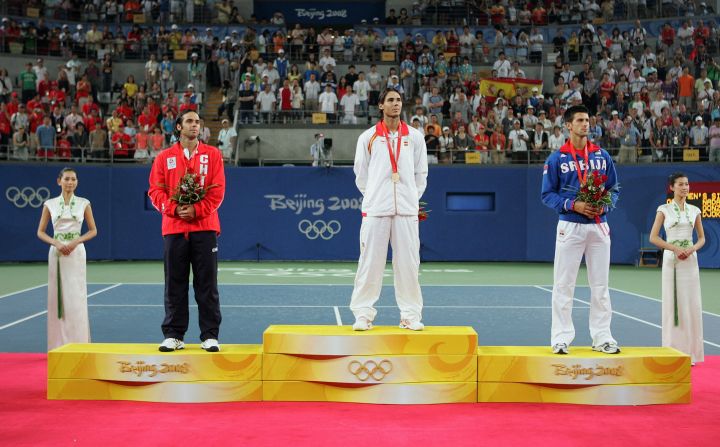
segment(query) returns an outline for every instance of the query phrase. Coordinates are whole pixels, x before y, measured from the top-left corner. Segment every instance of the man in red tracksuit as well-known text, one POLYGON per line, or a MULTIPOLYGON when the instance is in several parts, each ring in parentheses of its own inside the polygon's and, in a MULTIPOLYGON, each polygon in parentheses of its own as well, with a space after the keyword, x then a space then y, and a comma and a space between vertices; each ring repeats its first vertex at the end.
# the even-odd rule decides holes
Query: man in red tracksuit
POLYGON ((155 208, 162 213, 162 232, 164 240, 165 302, 165 318, 161 327, 165 338, 159 348, 163 353, 185 348, 183 339, 189 323, 188 294, 190 267, 193 271, 193 287, 199 311, 201 347, 210 353, 219 351, 218 336, 221 317, 217 284, 217 237, 220 232, 218 210, 224 198, 225 182, 222 154, 217 148, 198 141, 200 129, 200 116, 194 111, 188 110, 181 113, 176 120, 175 131, 180 141, 158 154, 151 169, 149 195, 155 208), (200 182, 207 191, 203 199, 191 205, 180 205, 171 199, 182 177, 187 173, 198 174, 200 182))

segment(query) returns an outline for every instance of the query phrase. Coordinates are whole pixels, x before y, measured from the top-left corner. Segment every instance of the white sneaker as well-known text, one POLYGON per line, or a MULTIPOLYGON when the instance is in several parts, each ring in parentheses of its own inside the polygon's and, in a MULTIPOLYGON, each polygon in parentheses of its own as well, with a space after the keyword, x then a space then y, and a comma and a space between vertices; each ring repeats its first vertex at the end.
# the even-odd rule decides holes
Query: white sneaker
POLYGON ((595 351, 596 351, 608 354, 617 354, 621 352, 620 349, 616 343, 612 342, 607 342, 600 345, 591 347, 595 351))
POLYGON ((353 330, 356 331, 366 331, 371 329, 372 327, 372 323, 368 318, 361 316, 359 317, 358 317, 353 325, 353 330))
POLYGON ((422 322, 418 321, 413 321, 405 319, 403 319, 402 321, 401 319, 399 326, 400 328, 409 329, 415 331, 420 331, 424 329, 424 325, 422 322))
POLYGON ((566 343, 558 343, 554 345, 553 344, 552 351, 554 354, 558 354, 565 355, 569 353, 569 351, 568 347, 566 343))
POLYGON ((158 349, 162 352, 172 352, 176 350, 180 350, 184 349, 184 341, 174 338, 166 338, 160 345, 158 349))
POLYGON ((207 339, 201 343, 201 348, 208 352, 218 352, 220 351, 220 347, 218 341, 215 339, 207 339))

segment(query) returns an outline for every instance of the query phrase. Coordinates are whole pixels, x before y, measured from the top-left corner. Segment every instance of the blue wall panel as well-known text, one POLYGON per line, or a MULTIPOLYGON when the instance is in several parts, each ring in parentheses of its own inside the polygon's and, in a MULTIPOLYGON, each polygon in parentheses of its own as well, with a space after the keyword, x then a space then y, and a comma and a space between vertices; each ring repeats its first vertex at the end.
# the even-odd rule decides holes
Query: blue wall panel
MULTIPOLYGON (((359 207, 361 197, 355 188, 353 171, 348 168, 235 168, 227 169, 226 197, 221 209, 220 259, 265 260, 355 260, 359 254, 358 235, 361 220, 359 207)), ((431 167, 428 189, 423 199, 431 211, 428 221, 421 223, 422 259, 426 261, 553 261, 556 215, 540 202, 541 167, 454 168, 431 167), (494 211, 450 211, 445 209, 448 193, 494 194, 494 211)), ((88 166, 79 168, 79 195, 91 200, 100 235, 88 244, 88 259, 160 259, 162 255, 159 214, 150 205, 146 197, 149 166, 115 167, 88 166)), ((618 208, 610 216, 613 263, 633 264, 636 260, 641 232, 648 232, 654 218, 656 206, 664 202, 665 178, 678 168, 687 172, 692 181, 720 181, 720 169, 711 165, 622 167, 618 169, 622 190, 618 208)), ((5 164, 0 166, 0 189, 6 193, 0 204, 7 237, 0 255, 0 261, 46 260, 47 247, 34 236, 41 211, 38 201, 23 206, 23 198, 12 193, 25 188, 27 193, 45 187, 54 195, 60 193, 55 181, 59 167, 51 166, 5 164)), ((707 245, 700 253, 701 266, 720 268, 720 220, 706 219, 707 245)))

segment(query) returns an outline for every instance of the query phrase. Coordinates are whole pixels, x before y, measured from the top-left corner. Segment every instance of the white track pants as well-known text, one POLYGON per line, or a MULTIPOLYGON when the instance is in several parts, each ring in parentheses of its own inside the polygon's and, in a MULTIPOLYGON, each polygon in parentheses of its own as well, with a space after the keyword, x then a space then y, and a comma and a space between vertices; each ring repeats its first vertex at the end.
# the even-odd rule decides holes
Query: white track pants
POLYGON ((380 296, 387 256, 389 242, 394 250, 392 260, 396 300, 401 314, 401 319, 421 321, 423 301, 419 283, 420 247, 418 221, 417 216, 389 216, 387 217, 363 217, 360 233, 360 255, 350 307, 356 318, 363 316, 373 322, 377 313, 374 305, 380 296))
POLYGON ((591 302, 589 316, 589 328, 594 346, 609 342, 615 342, 611 334, 610 327, 612 312, 608 286, 609 276, 610 250, 611 243, 607 224, 581 224, 563 221, 558 221, 554 265, 554 283, 552 295, 552 313, 551 346, 558 343, 571 344, 575 336, 575 331, 572 319, 572 311, 575 287, 581 260, 584 254, 591 293, 591 302))

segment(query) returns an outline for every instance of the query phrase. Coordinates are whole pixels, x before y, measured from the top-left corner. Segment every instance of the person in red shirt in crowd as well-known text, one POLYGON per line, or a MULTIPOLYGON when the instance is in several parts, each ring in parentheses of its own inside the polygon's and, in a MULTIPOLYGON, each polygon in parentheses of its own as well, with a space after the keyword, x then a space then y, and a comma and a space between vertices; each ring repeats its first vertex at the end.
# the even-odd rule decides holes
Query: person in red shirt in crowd
POLYGON ((484 126, 480 123, 479 131, 474 138, 475 146, 475 150, 480 153, 480 163, 485 164, 489 163, 489 149, 490 139, 486 133, 484 126))
POLYGON ((43 109, 43 105, 40 94, 37 94, 27 102, 26 107, 28 111, 34 111, 38 108, 43 109))
POLYGON ((90 116, 93 110, 97 111, 99 116, 99 114, 100 110, 99 105, 92 100, 92 96, 90 96, 88 101, 83 104, 81 110, 82 110, 82 114, 86 117, 90 116))
POLYGON ((162 109, 164 116, 170 110, 174 116, 178 114, 179 100, 178 96, 175 93, 173 89, 169 89, 166 97, 163 103, 162 109))
POLYGON ((676 33, 673 27, 669 23, 665 23, 661 31, 660 39, 661 43, 661 48, 665 50, 667 56, 669 57, 671 55, 669 53, 674 44, 676 33))
POLYGON ((15 20, 10 20, 8 25, 4 20, 2 24, 6 26, 4 36, 5 34, 5 39, 6 43, 10 43, 15 42, 20 40, 21 32, 21 28, 15 20))
POLYGON ((188 84, 185 92, 183 95, 182 103, 179 110, 182 114, 183 111, 190 110, 197 111, 197 106, 196 102, 197 98, 195 93, 193 84, 188 84))
POLYGON ((57 81, 53 81, 49 79, 49 74, 46 72, 41 80, 38 82, 37 91, 40 97, 43 98, 47 97, 52 90, 57 88, 57 81))
POLYGON ((134 119, 135 115, 133 108, 129 106, 127 100, 122 100, 119 105, 116 109, 119 116, 125 120, 134 119))
POLYGON ((162 214, 162 232, 164 244, 165 284, 165 318, 161 328, 166 339, 159 346, 159 351, 168 352, 184 348, 184 338, 189 322, 188 295, 190 270, 192 266, 195 297, 198 306, 201 346, 205 351, 216 352, 220 350, 218 339, 221 317, 217 279, 217 240, 220 230, 218 210, 225 196, 225 178, 222 155, 218 148, 200 142, 200 117, 195 111, 187 110, 176 118, 174 131, 179 140, 172 146, 161 152, 154 160, 150 174, 148 194, 154 207, 162 214), (181 179, 187 173, 194 173, 206 191, 205 197, 193 204, 181 205, 171 198, 181 179))
POLYGON ((156 121, 161 117, 162 111, 161 107, 158 105, 152 97, 148 97, 147 100, 147 107, 151 116, 155 117, 156 121))
POLYGON ((12 136, 12 129, 10 121, 10 117, 7 112, 7 107, 5 103, 0 103, 0 152, 7 153, 7 148, 9 143, 12 136))
POLYGON ((536 7, 533 9, 531 19, 533 24, 537 26, 547 25, 547 12, 541 3, 538 3, 536 7))
POLYGON ((489 149, 491 152, 492 162, 495 164, 501 164, 505 162, 505 153, 506 145, 507 141, 505 136, 502 131, 502 127, 499 125, 495 125, 492 135, 490 137, 490 142, 489 149))
POLYGON ((66 98, 66 93, 64 88, 54 88, 49 92, 48 96, 49 102, 52 107, 58 104, 65 104, 66 98))
POLYGON ((75 99, 77 103, 82 107, 89 97, 91 101, 92 86, 89 81, 86 75, 83 75, 81 79, 76 83, 76 90, 75 99))
POLYGON ((153 115, 151 114, 148 106, 146 105, 143 109, 143 111, 138 118, 138 123, 139 127, 149 133, 157 124, 157 115, 153 115))
POLYGON ((29 130, 33 135, 36 131, 38 126, 42 124, 45 116, 45 114, 41 106, 39 106, 32 109, 27 108, 33 112, 29 115, 29 130))
POLYGON ((139 1, 135 0, 129 0, 124 3, 124 10, 126 14, 126 21, 133 22, 135 14, 142 14, 142 7, 139 1))
POLYGON ((124 128, 122 128, 116 132, 112 134, 111 141, 112 153, 114 158, 125 159, 130 158, 130 149, 134 147, 132 137, 124 132, 124 128))
POLYGON ((58 158, 63 159, 70 160, 72 152, 71 149, 71 144, 68 137, 66 133, 61 133, 58 137, 56 141, 56 154, 58 158))
POLYGON ((92 132, 98 126, 103 128, 103 121, 99 114, 99 108, 92 108, 89 115, 84 115, 83 123, 88 132, 92 132))
POLYGON ((710 29, 704 24, 702 20, 699 20, 697 25, 693 33, 693 38, 696 47, 701 45, 705 45, 710 37, 710 29))
POLYGON ((11 116, 16 113, 17 113, 20 103, 17 92, 12 92, 11 95, 10 100, 7 104, 7 110, 6 110, 8 115, 11 116))

